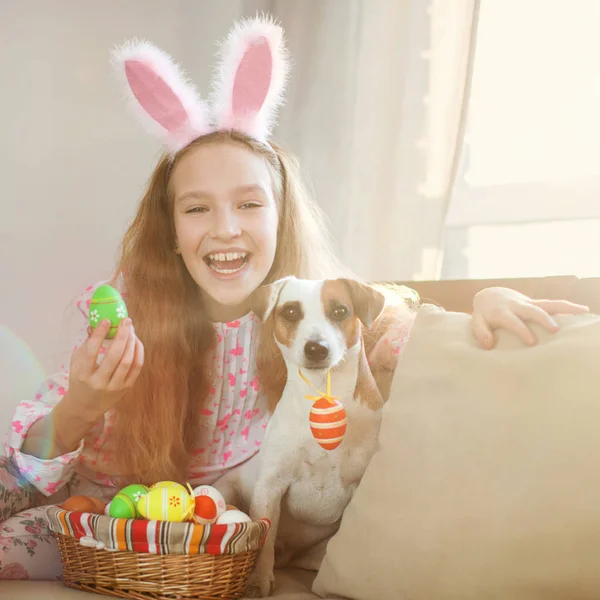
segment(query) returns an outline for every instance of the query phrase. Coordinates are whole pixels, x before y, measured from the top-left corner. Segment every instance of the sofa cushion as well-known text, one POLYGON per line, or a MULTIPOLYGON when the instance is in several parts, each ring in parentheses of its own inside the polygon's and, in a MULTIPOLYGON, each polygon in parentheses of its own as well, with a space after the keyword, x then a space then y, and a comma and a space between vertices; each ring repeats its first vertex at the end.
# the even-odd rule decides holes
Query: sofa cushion
POLYGON ((373 459, 343 518, 340 529, 330 542, 313 590, 320 595, 338 595, 355 600, 482 600, 530 600, 540 598, 597 598, 600 594, 600 316, 560 317, 561 331, 551 335, 534 326, 540 344, 527 349, 510 333, 500 332, 497 348, 489 352, 477 348, 470 332, 468 315, 422 307, 394 379, 391 397, 384 409, 380 451, 373 459))

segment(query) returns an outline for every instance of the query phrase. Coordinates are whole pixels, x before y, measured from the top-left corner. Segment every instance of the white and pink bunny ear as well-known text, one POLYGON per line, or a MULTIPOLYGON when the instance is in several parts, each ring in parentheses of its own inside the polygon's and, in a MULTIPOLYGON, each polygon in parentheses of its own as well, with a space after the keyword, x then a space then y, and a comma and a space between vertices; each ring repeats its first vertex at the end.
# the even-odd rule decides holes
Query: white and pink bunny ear
POLYGON ((274 125, 277 108, 283 103, 283 94, 287 81, 289 70, 288 54, 284 44, 283 29, 268 17, 258 17, 238 22, 233 28, 222 46, 220 63, 215 80, 211 111, 214 119, 214 127, 218 130, 238 130, 262 141, 266 141, 274 125))
POLYGON ((151 43, 144 41, 132 41, 112 51, 112 60, 134 112, 148 131, 159 138, 170 153, 174 154, 198 137, 219 130, 237 130, 262 141, 267 141, 274 123, 277 109, 282 103, 289 70, 289 61, 283 38, 283 29, 268 17, 259 17, 236 23, 222 47, 221 60, 215 80, 210 114, 206 103, 201 100, 195 88, 168 55, 151 43))
POLYGON ((115 49, 112 53, 112 63, 123 82, 126 93, 134 112, 148 131, 159 138, 169 151, 174 154, 196 138, 211 131, 207 107, 185 75, 167 54, 149 42, 135 40, 115 49))

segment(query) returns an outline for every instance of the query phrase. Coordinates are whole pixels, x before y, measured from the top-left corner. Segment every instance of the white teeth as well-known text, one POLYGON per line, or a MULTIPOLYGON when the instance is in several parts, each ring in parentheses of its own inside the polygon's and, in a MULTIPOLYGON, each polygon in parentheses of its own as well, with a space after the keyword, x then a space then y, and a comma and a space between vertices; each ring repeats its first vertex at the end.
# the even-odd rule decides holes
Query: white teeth
POLYGON ((209 256, 210 260, 222 262, 231 261, 246 258, 248 253, 233 252, 235 253, 224 253, 210 254, 209 256))

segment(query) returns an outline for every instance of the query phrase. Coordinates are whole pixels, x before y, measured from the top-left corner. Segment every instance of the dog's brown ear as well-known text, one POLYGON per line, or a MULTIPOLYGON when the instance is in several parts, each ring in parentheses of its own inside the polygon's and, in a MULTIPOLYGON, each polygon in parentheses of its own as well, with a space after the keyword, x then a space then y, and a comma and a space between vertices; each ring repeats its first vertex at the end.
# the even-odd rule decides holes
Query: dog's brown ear
POLYGON ((347 287, 351 296, 355 312, 358 317, 365 327, 370 328, 375 320, 379 317, 385 306, 385 298, 383 294, 370 286, 351 279, 340 279, 347 287))
POLYGON ((259 317, 262 322, 266 321, 272 312, 277 303, 282 290, 286 282, 293 278, 291 277, 285 277, 271 284, 263 285, 253 292, 250 298, 250 309, 259 317))

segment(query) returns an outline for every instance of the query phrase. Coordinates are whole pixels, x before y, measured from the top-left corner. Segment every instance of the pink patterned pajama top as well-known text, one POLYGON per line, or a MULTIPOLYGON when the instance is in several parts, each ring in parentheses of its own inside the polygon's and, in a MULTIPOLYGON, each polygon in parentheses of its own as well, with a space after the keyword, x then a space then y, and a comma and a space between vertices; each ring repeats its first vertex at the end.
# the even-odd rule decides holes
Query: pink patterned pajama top
MULTIPOLYGON (((256 353, 259 321, 250 313, 235 322, 214 323, 217 339, 214 356, 217 376, 210 393, 210 399, 202 410, 198 430, 197 443, 189 458, 188 478, 190 485, 211 484, 225 471, 245 461, 258 451, 263 439, 269 416, 266 397, 260 393, 256 370, 256 353)), ((5 443, 6 455, 14 461, 26 479, 47 496, 52 495, 69 483, 69 493, 92 494, 109 496, 122 486, 122 482, 104 472, 103 468, 112 463, 112 453, 109 434, 114 420, 112 411, 106 413, 103 423, 97 423, 83 439, 75 451, 50 460, 44 460, 21 453, 21 447, 28 431, 35 422, 49 413, 66 393, 69 381, 68 366, 45 380, 35 398, 19 403, 5 443)), ((87 315, 90 301, 94 291, 102 282, 88 288, 76 303, 86 319, 81 331, 82 335, 78 345, 86 339, 87 315)), ((106 340, 101 355, 111 342, 106 340)))

